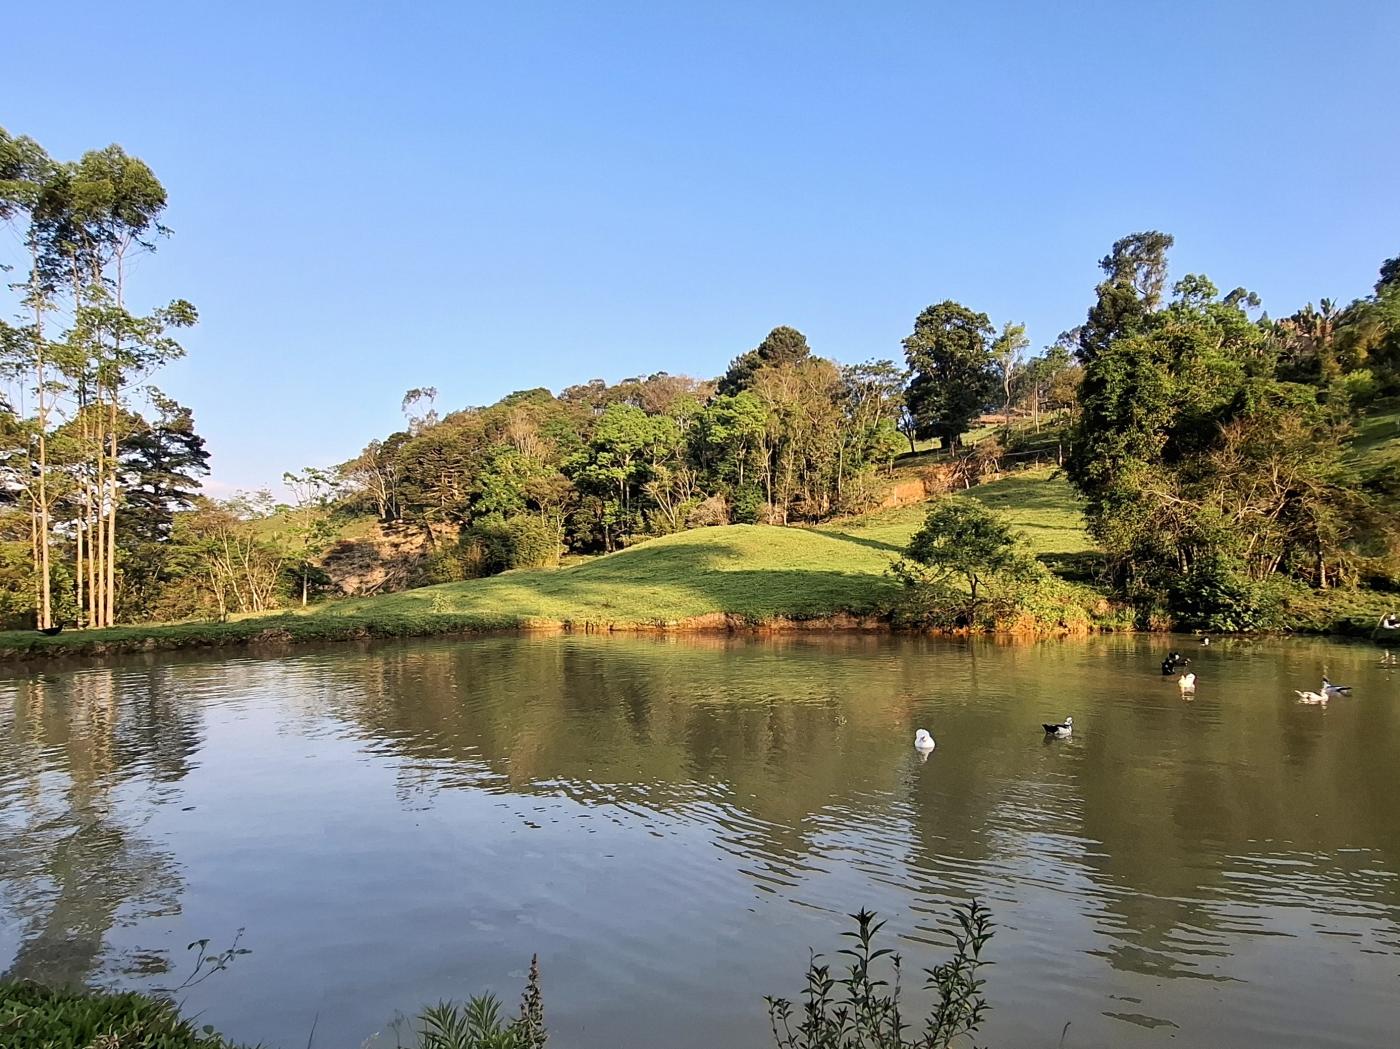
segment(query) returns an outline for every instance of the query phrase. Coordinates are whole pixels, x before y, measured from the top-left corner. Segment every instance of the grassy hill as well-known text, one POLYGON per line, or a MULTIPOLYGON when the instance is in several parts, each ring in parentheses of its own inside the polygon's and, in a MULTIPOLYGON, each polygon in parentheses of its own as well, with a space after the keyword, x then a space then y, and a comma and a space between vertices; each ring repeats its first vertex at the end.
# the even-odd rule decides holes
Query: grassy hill
MULTIPOLYGON (((258 640, 324 640, 370 636, 402 636, 540 625, 565 625, 577 629, 644 628, 712 617, 733 617, 752 622, 781 618, 803 620, 844 614, 867 615, 887 608, 897 589, 886 570, 923 519, 925 507, 916 505, 808 529, 739 525, 695 530, 652 540, 626 550, 560 569, 519 571, 483 579, 437 585, 380 596, 345 599, 294 612, 239 618, 226 623, 148 625, 66 633, 51 639, 29 632, 0 633, 0 656, 19 657, 247 643, 258 640)), ((1031 549, 1049 561, 1091 549, 1072 493, 1064 480, 1040 469, 977 487, 970 494, 1003 511, 1026 533, 1031 549)))
MULTIPOLYGON (((924 518, 927 505, 922 503, 806 528, 736 525, 695 530, 649 541, 622 551, 555 569, 518 571, 488 578, 324 603, 309 609, 237 618, 228 622, 147 625, 67 633, 49 639, 28 631, 0 633, 0 657, 9 659, 255 643, 406 636, 525 627, 562 627, 574 629, 649 629, 687 623, 717 626, 736 620, 752 623, 874 615, 888 609, 898 590, 887 570, 924 518)), ((1025 538, 1029 550, 1060 576, 1080 584, 1078 594, 1097 599, 1085 584, 1094 578, 1098 557, 1069 484, 1052 467, 1041 467, 978 486, 966 493, 1004 514, 1025 538)), ((1291 613, 1297 629, 1367 634, 1391 601, 1388 594, 1334 591, 1311 595, 1291 613)), ((1352 452, 1362 472, 1400 470, 1400 405, 1369 417, 1352 452)))

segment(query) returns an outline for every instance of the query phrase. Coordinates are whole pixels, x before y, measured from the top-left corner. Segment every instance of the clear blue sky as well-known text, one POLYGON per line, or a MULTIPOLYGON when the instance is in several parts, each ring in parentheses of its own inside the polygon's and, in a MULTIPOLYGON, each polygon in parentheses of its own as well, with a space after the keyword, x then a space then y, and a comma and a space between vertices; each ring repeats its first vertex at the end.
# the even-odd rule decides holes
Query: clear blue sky
POLYGON ((1400 252, 1400 154, 1395 81, 1400 5, 1392 0, 1324 5, 1292 2, 914 3, 244 3, 13 4, 6 12, 0 123, 66 159, 114 141, 148 161, 169 189, 172 238, 140 266, 139 294, 193 300, 203 319, 162 384, 193 409, 214 454, 216 490, 273 482, 285 468, 336 463, 399 424, 399 396, 410 386, 437 385, 442 408, 487 403, 514 389, 664 371, 713 376, 778 323, 801 328, 817 352, 845 361, 893 356, 922 306, 951 296, 1002 320, 1026 321, 1036 348, 1083 318, 1105 249, 1122 233, 1157 227, 1177 236, 1173 272, 1204 271, 1225 288, 1244 283, 1277 315, 1325 295, 1345 300, 1368 291, 1380 260, 1400 252))

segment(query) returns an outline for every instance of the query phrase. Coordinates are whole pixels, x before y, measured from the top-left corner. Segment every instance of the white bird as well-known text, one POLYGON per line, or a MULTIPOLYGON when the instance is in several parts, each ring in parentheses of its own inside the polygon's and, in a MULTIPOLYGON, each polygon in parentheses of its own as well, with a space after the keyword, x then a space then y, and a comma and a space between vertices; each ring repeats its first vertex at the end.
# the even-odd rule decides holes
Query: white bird
POLYGON ((1189 672, 1179 677, 1177 683, 1180 690, 1183 694, 1188 693, 1194 693, 1196 685, 1196 677, 1195 673, 1189 672))
POLYGON ((1326 693, 1320 693, 1309 691, 1304 691, 1294 690, 1301 703, 1317 705, 1325 705, 1328 701, 1328 697, 1326 693))
POLYGON ((1384 615, 1379 622, 1379 628, 1387 631, 1400 630, 1400 613, 1391 612, 1384 615))
POLYGON ((1062 723, 1043 723, 1043 728, 1047 736, 1058 738, 1069 737, 1072 733, 1072 717, 1066 717, 1062 723))
POLYGON ((1352 686, 1338 685, 1334 685, 1324 676, 1322 680, 1322 692, 1331 698, 1350 694, 1352 690, 1352 686))
POLYGON ((925 729, 920 728, 916 732, 914 742, 914 746, 917 750, 925 752, 934 750, 937 744, 931 734, 925 729))

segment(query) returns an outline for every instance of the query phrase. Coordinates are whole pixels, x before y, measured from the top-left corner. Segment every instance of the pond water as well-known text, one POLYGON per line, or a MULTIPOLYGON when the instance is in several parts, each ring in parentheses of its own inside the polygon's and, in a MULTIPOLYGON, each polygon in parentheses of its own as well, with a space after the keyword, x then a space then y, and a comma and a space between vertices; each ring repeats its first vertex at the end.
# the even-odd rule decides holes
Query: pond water
POLYGON ((769 1044, 763 994, 798 995, 809 946, 834 952, 856 908, 877 909, 911 973, 946 956, 952 903, 976 894, 994 909, 988 1045, 1020 1047, 1063 1045, 1375 1046, 1394 1043, 1400 1026, 1400 672, 1381 668, 1379 648, 1317 641, 1223 642, 1203 649, 1186 639, 1112 637, 1018 645, 862 636, 778 638, 499 637, 315 650, 264 658, 141 658, 106 666, 34 670, 0 678, 0 974, 145 989, 174 987, 188 976, 194 939, 252 950, 179 997, 236 1040, 284 1046, 358 1047, 373 1035, 392 1047, 395 1018, 433 1000, 494 988, 512 1009, 532 953, 539 952, 552 1043, 565 1049, 762 1047, 769 1044), (1157 669, 1171 645, 1189 646, 1200 689, 1188 703, 1157 669), (1325 668, 1356 691, 1324 708, 1296 704, 1292 688, 1315 688, 1325 668), (1040 722, 1075 716, 1072 739, 1046 742, 1040 722), (910 746, 915 727, 931 728, 939 748, 923 762, 910 746))

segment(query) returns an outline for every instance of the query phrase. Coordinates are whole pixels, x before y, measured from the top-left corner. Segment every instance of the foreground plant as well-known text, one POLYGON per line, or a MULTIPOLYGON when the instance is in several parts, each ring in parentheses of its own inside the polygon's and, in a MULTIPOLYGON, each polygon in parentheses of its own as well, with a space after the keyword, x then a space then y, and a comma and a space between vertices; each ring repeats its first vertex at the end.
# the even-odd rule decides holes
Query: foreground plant
POLYGON ((984 963, 980 952, 994 933, 989 910, 974 899, 954 912, 961 931, 954 936, 954 953, 950 961, 926 970, 925 987, 938 996, 919 1034, 913 1036, 901 1013, 901 955, 887 948, 875 948, 874 942, 884 923, 866 909, 852 916, 857 929, 841 934, 855 941, 854 946, 840 950, 837 954, 849 960, 845 977, 838 979, 814 952, 807 972, 805 998, 796 1027, 793 1003, 783 998, 766 998, 774 1040, 779 1049, 945 1049, 964 1035, 970 1039, 979 1029, 989 1006, 981 990, 985 982, 978 974, 984 963), (877 963, 888 957, 891 980, 876 975, 877 963))
POLYGON ((172 1049, 234 1049, 209 1027, 198 1029, 181 1015, 173 1001, 134 993, 117 994, 81 989, 47 989, 33 984, 0 982, 0 1045, 7 1049, 172 1049))
POLYGON ((418 1049, 544 1049, 548 1036, 544 1024, 542 997, 540 992, 538 959, 536 955, 532 960, 519 1014, 515 1020, 507 1022, 501 1015, 501 1002, 492 994, 474 996, 464 1004, 444 1001, 424 1010, 419 1016, 418 1049))

